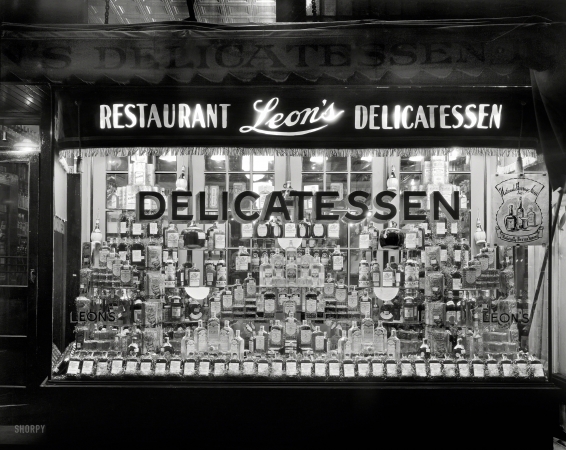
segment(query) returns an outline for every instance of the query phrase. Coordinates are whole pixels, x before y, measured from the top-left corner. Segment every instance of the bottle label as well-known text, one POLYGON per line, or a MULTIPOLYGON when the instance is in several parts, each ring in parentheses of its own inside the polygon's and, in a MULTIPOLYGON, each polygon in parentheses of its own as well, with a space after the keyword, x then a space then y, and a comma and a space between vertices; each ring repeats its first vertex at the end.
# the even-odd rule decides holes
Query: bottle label
POLYGON ((337 288, 335 293, 337 302, 343 303, 346 302, 347 295, 347 291, 346 288, 337 288))
POLYGON ((94 361, 92 360, 84 360, 82 366, 81 370, 81 374, 90 375, 91 375, 93 371, 93 367, 94 361))
POLYGON ((375 377, 382 377, 384 374, 384 366, 382 362, 378 361, 373 361, 372 364, 372 375, 375 377))
POLYGON ((431 377, 437 377, 442 375, 441 368, 441 366, 439 362, 432 362, 429 364, 429 368, 431 377))
POLYGON ((370 248, 370 241, 371 243, 370 235, 367 233, 361 233, 359 237, 359 248, 362 249, 366 249, 370 248))
POLYGON ((372 282, 374 287, 380 287, 381 279, 381 275, 379 271, 380 270, 377 270, 372 272, 372 282))
POLYGON ((348 308, 352 310, 357 309, 358 303, 358 297, 357 293, 353 293, 355 294, 349 294, 348 297, 348 308))
POLYGON ((436 225, 436 231, 437 235, 445 235, 446 231, 446 226, 445 222, 438 222, 436 225))
POLYGON ((173 232, 168 232, 167 235, 167 247, 170 248, 177 248, 179 245, 179 233, 173 232))
POLYGON ((120 233, 122 234, 126 234, 127 232, 127 222, 125 221, 121 221, 120 224, 120 233))
POLYGON ((442 262, 446 262, 447 260, 447 249, 441 248, 440 251, 440 261, 442 262))
POLYGON ((458 232, 458 222, 452 222, 451 225, 451 234, 452 234, 456 235, 458 232))
POLYGON ((333 282, 329 282, 331 283, 326 283, 325 282, 323 291, 325 296, 330 297, 332 297, 334 294, 335 286, 333 282))
POLYGON ((255 339, 255 346, 256 350, 261 351, 265 351, 265 339, 264 335, 260 335, 257 335, 255 339))
POLYGON ((239 271, 247 271, 248 269, 248 257, 244 255, 238 255, 236 258, 236 270, 239 271))
POLYGON ((344 377, 355 377, 354 363, 344 363, 343 365, 344 377))
POLYGON ((313 235, 316 237, 323 237, 324 233, 324 226, 321 224, 318 223, 313 226, 313 235))
POLYGON ((280 346, 282 343, 282 334, 280 329, 273 329, 271 330, 270 339, 272 344, 276 346, 280 346))
POLYGON ((302 345, 306 344, 310 344, 312 336, 312 331, 309 329, 302 329, 300 332, 300 337, 301 343, 302 345))
POLYGON ((326 364, 322 362, 315 362, 314 365, 314 372, 315 376, 324 377, 326 376, 326 364))
POLYGON ((312 313, 316 314, 317 308, 317 300, 315 299, 307 299, 306 302, 306 312, 308 313, 312 313))
POLYGON ((241 234, 242 238, 252 238, 253 236, 253 223, 245 223, 241 225, 241 234))
POLYGON ((312 363, 309 361, 302 361, 300 365, 300 372, 301 376, 311 376, 312 374, 312 363))
POLYGON ((240 363, 238 362, 229 362, 228 367, 228 372, 233 375, 238 375, 240 371, 240 363))
POLYGON ((249 296, 255 296, 256 294, 256 285, 255 280, 254 280, 247 282, 247 289, 246 289, 248 297, 249 296))
POLYGON ((125 373, 128 374, 134 374, 136 370, 137 362, 135 361, 127 361, 126 364, 125 373))
POLYGON ((153 222, 152 221, 149 225, 149 233, 154 236, 158 234, 158 227, 157 223, 153 222))
POLYGON ((192 362, 185 362, 183 369, 183 375, 187 376, 191 376, 195 374, 195 362, 190 361, 192 362))
POLYGON ((258 237, 266 237, 267 235, 267 225, 264 223, 260 223, 257 228, 257 233, 258 237))
POLYGON ((473 363, 472 365, 474 378, 475 377, 483 378, 485 375, 485 368, 483 363, 473 363))
POLYGON ((416 289, 418 288, 419 278, 418 270, 416 266, 407 266, 409 265, 405 266, 405 287, 411 289, 416 289))
POLYGON ((295 223, 286 223, 285 225, 284 234, 286 238, 292 238, 296 237, 296 227, 295 223))
POLYGON ((244 291, 242 287, 238 285, 238 287, 234 289, 234 304, 237 305, 243 306, 244 304, 244 291))
MULTIPOLYGON (((170 363, 170 373, 173 374, 180 374, 181 372, 181 361, 179 360, 172 360, 170 363)), ((157 367, 156 369, 156 374, 157 372, 157 367)))
POLYGON ((219 301, 211 301, 210 304, 210 312, 216 314, 216 317, 219 317, 221 310, 221 305, 219 301))
POLYGON ((131 278, 132 272, 129 268, 125 269, 123 267, 120 271, 120 278, 122 283, 126 284, 131 282, 131 278))
POLYGON ((275 299, 270 298, 264 300, 264 309, 265 313, 274 313, 276 308, 276 304, 275 299))
POLYGON ((295 361, 287 361, 286 364, 286 375, 289 376, 296 376, 297 374, 297 365, 295 361))
POLYGON ((212 285, 212 284, 214 281, 214 277, 215 273, 212 271, 207 271, 206 274, 207 284, 212 285))
POLYGON ((384 288, 385 287, 392 287, 394 284, 395 277, 394 276, 394 272, 392 271, 388 271, 388 270, 383 272, 383 279, 382 279, 384 288))
POLYGON ((342 256, 343 255, 336 255, 332 257, 333 265, 333 270, 335 271, 339 271, 343 270, 344 264, 344 260, 342 256))
POLYGON ((454 252, 454 261, 459 263, 460 261, 461 263, 461 250, 459 249, 455 249, 454 252))
POLYGON ((109 253, 109 249, 101 249, 99 253, 100 264, 104 265, 107 263, 107 259, 110 252, 109 253))
POLYGON ((223 308, 226 309, 231 309, 233 304, 233 296, 230 294, 224 294, 222 297, 223 308))
POLYGON ((269 373, 269 364, 266 362, 258 362, 257 369, 257 373, 258 375, 267 376, 269 373))
POLYGON ((296 335, 297 331, 297 326, 296 322, 292 321, 287 321, 285 325, 285 332, 286 336, 290 337, 294 337, 296 335))
POLYGON ((417 246, 417 233, 413 232, 409 232, 405 234, 405 248, 408 249, 415 249, 417 246))
POLYGON ((200 376, 208 376, 210 372, 210 362, 208 361, 200 361, 199 364, 198 371, 200 376))
POLYGON ((127 253, 127 251, 119 251, 119 256, 121 261, 126 261, 127 253))
POLYGON ((189 273, 189 286, 192 287, 199 287, 200 285, 200 271, 192 271, 190 272, 189 273))
POLYGON ((415 372, 418 377, 426 377, 426 367, 423 361, 418 363, 415 363, 415 372))
POLYGON ((452 281, 452 289, 455 290, 461 290, 462 288, 462 283, 461 278, 453 278, 452 281))
POLYGON ((134 222, 132 225, 132 235, 137 236, 141 235, 142 233, 142 225, 143 224, 134 222))
POLYGON ((324 351, 324 346, 325 340, 323 335, 319 335, 315 337, 315 343, 314 341, 316 351, 324 351))
POLYGON ((225 249, 225 241, 226 235, 224 234, 216 233, 214 236, 214 245, 215 249, 225 249))
POLYGON ((332 223, 328 225, 328 236, 329 238, 338 239, 340 238, 340 227, 339 223, 332 223))
POLYGON ((99 361, 97 365, 96 374, 98 376, 104 376, 108 374, 108 363, 104 361, 99 361))
POLYGON ((272 375, 277 376, 282 376, 283 372, 283 363, 280 361, 273 361, 271 365, 272 375))
POLYGON ((329 362, 329 376, 336 377, 340 376, 340 363, 336 362, 329 362))
POLYGON ((132 250, 132 261, 135 262, 141 262, 145 259, 144 258, 142 254, 142 250, 132 250))

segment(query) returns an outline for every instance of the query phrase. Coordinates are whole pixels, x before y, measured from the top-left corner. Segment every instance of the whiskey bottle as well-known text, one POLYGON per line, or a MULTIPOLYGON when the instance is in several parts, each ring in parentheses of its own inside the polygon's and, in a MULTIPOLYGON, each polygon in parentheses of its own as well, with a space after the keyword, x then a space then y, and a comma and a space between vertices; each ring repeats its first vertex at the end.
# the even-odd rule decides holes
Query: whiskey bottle
POLYGON ((223 317, 230 317, 232 316, 233 308, 233 295, 231 290, 229 286, 227 286, 223 291, 221 296, 222 306, 222 313, 223 317))
POLYGON ((374 257, 371 263, 371 285, 374 287, 380 287, 381 285, 381 271, 379 263, 377 259, 377 252, 374 252, 374 257))
POLYGON ((379 354, 385 354, 387 346, 387 331, 380 320, 374 332, 374 341, 373 345, 374 349, 374 353, 379 354))
POLYGON ((403 247, 404 240, 404 236, 399 229, 396 222, 391 221, 388 228, 385 229, 380 232, 379 244, 382 249, 387 250, 397 250, 403 247))
POLYGON ((527 226, 529 227, 533 227, 537 225, 536 216, 536 214, 532 205, 529 205, 527 213, 527 226))
POLYGON ((226 353, 230 351, 230 347, 232 340, 234 336, 234 331, 230 326, 228 320, 224 320, 224 327, 220 330, 219 341, 219 348, 220 352, 226 353))
POLYGON ((218 288, 222 288, 226 287, 227 283, 227 270, 223 257, 223 253, 221 252, 220 258, 217 263, 216 266, 216 285, 218 288))
POLYGON ((263 325, 261 325, 259 330, 257 334, 255 336, 255 341, 254 348, 255 346, 255 351, 259 353, 264 354, 267 352, 268 348, 268 342, 269 338, 268 334, 265 330, 263 325))
POLYGON ((404 285, 405 289, 415 289, 415 290, 419 288, 419 269, 417 261, 415 257, 415 251, 409 251, 407 260, 404 267, 404 285))
MULTIPOLYGON (((293 287, 298 285, 298 270, 297 265, 293 256, 292 256, 288 259, 286 267, 287 286, 293 287)), ((296 251, 295 249, 295 253, 296 255, 296 251)))
POLYGON ((208 340, 207 329, 203 325, 203 321, 198 319, 198 325, 195 331, 196 350, 201 353, 208 351, 208 340))
POLYGON ((263 295, 264 317, 266 319, 272 319, 275 317, 276 307, 276 295, 269 286, 263 295))
POLYGON ((258 238, 268 238, 270 235, 270 227, 269 222, 258 222, 256 226, 256 228, 255 233, 258 238))
POLYGON ((350 318, 357 318, 359 311, 359 304, 358 293, 355 289, 355 287, 353 287, 351 291, 348 292, 347 303, 348 310, 348 314, 350 318))
POLYGON ((269 261, 268 257, 264 256, 262 263, 260 267, 260 286, 264 287, 273 285, 273 265, 269 261))
POLYGON ((233 356, 235 354, 238 359, 240 360, 243 358, 244 354, 245 344, 244 340, 240 335, 240 330, 236 330, 235 332, 235 336, 232 338, 230 348, 230 352, 233 356))
POLYGON ((358 280, 358 284, 359 288, 367 288, 371 286, 370 271, 370 266, 363 256, 359 263, 358 270, 359 277, 358 280))
POLYGON ((165 229, 164 235, 165 247, 169 249, 175 249, 179 248, 179 241, 180 235, 175 223, 171 222, 166 230, 165 229))
POLYGON ((404 300, 403 307, 403 311, 402 315, 404 323, 411 323, 416 322, 418 315, 417 306, 415 302, 413 296, 407 295, 404 300))
POLYGON ((357 325, 357 321, 352 321, 352 325, 348 331, 348 338, 351 343, 352 349, 352 354, 360 354, 362 350, 362 340, 361 331, 357 325))
POLYGON ((130 287, 132 284, 132 267, 129 262, 129 259, 126 255, 126 259, 120 270, 120 281, 122 286, 125 287, 130 287))
POLYGON ((363 319, 362 318, 361 325, 361 344, 364 351, 369 347, 373 347, 375 337, 374 322, 367 313, 363 319))
POLYGON ((370 315, 371 317, 372 309, 371 299, 367 289, 364 289, 360 298, 359 299, 359 309, 361 317, 365 317, 366 315, 370 315))
POLYGON ((276 320, 274 325, 271 328, 269 335, 269 350, 278 353, 282 349, 284 345, 283 328, 279 320, 276 320))
POLYGON ((314 262, 312 262, 310 269, 310 277, 312 281, 312 287, 323 287, 325 278, 325 274, 324 267, 320 262, 320 258, 315 256, 314 262))
POLYGON ((302 324, 299 327, 298 338, 299 336, 299 349, 304 353, 309 352, 312 348, 312 339, 313 335, 311 327, 307 320, 303 320, 302 324))
POLYGON ((428 343, 428 339, 424 337, 421 345, 419 349, 419 355, 422 359, 426 360, 430 359, 431 353, 430 347, 428 343))
POLYGON ((321 239, 325 237, 326 235, 326 228, 324 224, 318 223, 316 223, 311 226, 311 237, 317 239, 321 239))
POLYGON ((519 204, 517 208, 516 217, 517 222, 516 224, 516 228, 519 229, 524 229, 527 227, 523 227, 523 219, 526 219, 525 214, 525 213, 522 202, 522 196, 519 196, 519 204))
POLYGON ((383 271, 382 278, 382 286, 385 287, 394 287, 395 285, 395 272, 392 268, 390 262, 389 264, 388 262, 386 267, 383 271))
POLYGON ((334 299, 335 297, 335 290, 336 286, 335 281, 330 272, 329 274, 328 272, 326 280, 324 284, 323 292, 325 297, 334 299))
POLYGON ((391 335, 387 340, 387 355, 392 358, 396 360, 400 358, 400 341, 398 337, 396 335, 396 329, 392 328, 391 331, 391 335))

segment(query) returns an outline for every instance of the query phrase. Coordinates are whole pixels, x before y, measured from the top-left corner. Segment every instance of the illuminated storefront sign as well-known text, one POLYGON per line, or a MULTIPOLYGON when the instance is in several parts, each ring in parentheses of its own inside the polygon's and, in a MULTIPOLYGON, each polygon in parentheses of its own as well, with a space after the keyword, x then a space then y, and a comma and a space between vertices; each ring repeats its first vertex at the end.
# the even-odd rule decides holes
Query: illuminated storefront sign
POLYGON ((524 112, 522 136, 525 148, 536 144, 536 123, 529 91, 520 89, 484 89, 474 92, 451 89, 431 90, 405 90, 333 87, 328 89, 299 87, 295 88, 240 87, 235 88, 147 89, 131 88, 99 91, 79 90, 61 90, 56 93, 58 117, 56 140, 60 150, 77 148, 80 133, 82 148, 152 146, 158 147, 223 146, 349 148, 397 148, 400 140, 415 139, 422 145, 441 146, 443 138, 470 142, 472 146, 500 146, 503 140, 516 142, 521 125, 521 112, 524 112), (76 102, 81 105, 79 115, 76 102))

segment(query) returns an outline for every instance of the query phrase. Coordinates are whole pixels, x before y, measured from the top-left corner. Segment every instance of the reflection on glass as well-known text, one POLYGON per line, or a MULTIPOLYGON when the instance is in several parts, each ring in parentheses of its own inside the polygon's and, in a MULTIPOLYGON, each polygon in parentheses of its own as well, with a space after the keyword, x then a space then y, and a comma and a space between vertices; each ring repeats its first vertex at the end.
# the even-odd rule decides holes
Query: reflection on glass
POLYGON ((413 156, 409 157, 401 157, 400 168, 400 172, 422 172, 423 168, 422 167, 422 162, 425 158, 422 156, 413 156))
POLYGON ((449 163, 449 170, 456 172, 470 172, 470 155, 462 155, 461 150, 456 148, 450 152, 448 157, 449 163))
POLYGON ((128 171, 128 157, 108 156, 106 158, 106 171, 128 171))
POLYGON ((173 191, 176 187, 177 174, 156 174, 155 176, 156 180, 156 184, 161 188, 163 188, 169 191, 173 191))
POLYGON ((422 176, 419 174, 401 174, 401 191, 417 191, 426 188, 421 185, 422 181, 422 176))
POLYGON ((226 157, 223 155, 213 155, 211 156, 205 156, 205 170, 208 171, 213 172, 226 171, 226 157))
POLYGON ((336 208, 341 209, 345 208, 346 202, 345 204, 344 196, 347 195, 348 188, 347 181, 348 173, 340 173, 338 174, 327 174, 326 183, 326 191, 335 191, 339 193, 339 195, 336 199, 332 199, 336 208))
POLYGON ((9 286, 27 286, 28 263, 28 226, 29 192, 28 163, 0 163, 0 285, 9 286))
MULTIPOLYGON (((317 192, 323 190, 323 174, 303 174, 302 180, 303 190, 306 191, 317 192)), ((305 200, 305 209, 312 209, 312 197, 305 200)))
MULTIPOLYGON (((252 191, 260 195, 260 198, 254 202, 254 208, 258 209, 262 208, 265 201, 267 195, 274 190, 274 174, 257 174, 253 173, 252 191)), ((250 177, 247 174, 246 177, 250 177)))
POLYGON ((118 237, 118 231, 119 219, 122 211, 106 211, 106 235, 112 237, 118 237))
MULTIPOLYGON (((350 183, 350 187, 349 192, 358 191, 362 191, 367 192, 371 194, 372 192, 371 177, 371 173, 363 174, 359 174, 353 173, 349 176, 351 177, 350 183)), ((365 203, 369 205, 371 202, 371 197, 367 199, 365 203)), ((362 199, 358 199, 359 201, 362 199)))
MULTIPOLYGON (((229 200, 230 202, 239 194, 244 191, 249 190, 250 181, 249 178, 249 174, 245 174, 241 173, 239 174, 229 173, 229 200)), ((251 208, 251 202, 249 199, 245 199, 245 200, 241 202, 241 207, 247 209, 251 208)))
POLYGON ((371 171, 371 169, 373 157, 368 156, 366 157, 356 157, 352 156, 351 159, 351 170, 352 172, 361 171, 371 171))
POLYGON ((253 156, 252 159, 253 171, 260 171, 258 172, 267 171, 274 171, 274 156, 265 156, 261 155, 259 156, 253 156))
POLYGON ((216 210, 218 209, 219 196, 221 192, 226 190, 226 176, 223 174, 210 174, 206 173, 205 176, 205 206, 207 209, 216 210))
POLYGON ((172 172, 177 170, 177 156, 163 155, 156 158, 156 171, 165 171, 172 172))
POLYGON ((348 169, 347 165, 348 157, 338 157, 332 156, 334 157, 327 157, 326 160, 326 170, 327 172, 336 171, 347 171, 348 169))
POLYGON ((314 156, 310 157, 302 157, 302 172, 312 172, 323 171, 323 167, 324 159, 322 156, 314 156))
POLYGON ((237 172, 246 171, 246 169, 244 169, 244 160, 247 161, 247 171, 251 170, 250 169, 249 162, 249 156, 238 156, 230 155, 228 158, 228 170, 232 172, 237 172))
POLYGON ((128 174, 106 174, 106 207, 109 209, 118 209, 123 207, 122 204, 123 202, 124 190, 128 183, 128 174))

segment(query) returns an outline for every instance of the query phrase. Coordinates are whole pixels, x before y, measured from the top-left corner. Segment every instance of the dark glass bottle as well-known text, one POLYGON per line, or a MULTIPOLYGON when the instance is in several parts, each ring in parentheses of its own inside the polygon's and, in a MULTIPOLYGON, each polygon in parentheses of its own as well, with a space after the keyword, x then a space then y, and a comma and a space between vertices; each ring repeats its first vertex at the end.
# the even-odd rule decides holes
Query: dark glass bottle
POLYGON ((381 248, 387 250, 396 250, 403 247, 404 240, 404 236, 401 232, 397 226, 396 222, 391 221, 389 227, 381 231, 380 236, 379 243, 381 248))
POLYGON ((191 249, 204 248, 206 241, 206 236, 203 230, 195 224, 194 219, 185 230, 183 230, 181 234, 181 239, 183 243, 183 247, 187 249, 191 249))

